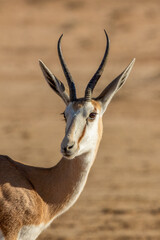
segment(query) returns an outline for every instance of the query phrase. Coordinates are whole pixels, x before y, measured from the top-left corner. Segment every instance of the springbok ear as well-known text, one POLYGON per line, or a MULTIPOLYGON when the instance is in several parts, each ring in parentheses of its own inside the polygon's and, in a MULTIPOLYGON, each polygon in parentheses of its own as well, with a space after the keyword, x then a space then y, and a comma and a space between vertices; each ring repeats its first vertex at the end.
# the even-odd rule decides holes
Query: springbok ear
POLYGON ((39 60, 40 67, 45 78, 45 79, 51 88, 62 98, 66 105, 68 105, 69 101, 69 97, 65 90, 64 84, 54 76, 51 72, 41 60, 39 60))
POLYGON ((127 68, 116 78, 108 85, 96 99, 96 100, 101 102, 102 108, 103 113, 104 113, 106 109, 112 98, 115 94, 124 84, 129 75, 132 68, 134 64, 135 60, 135 58, 134 58, 127 68))

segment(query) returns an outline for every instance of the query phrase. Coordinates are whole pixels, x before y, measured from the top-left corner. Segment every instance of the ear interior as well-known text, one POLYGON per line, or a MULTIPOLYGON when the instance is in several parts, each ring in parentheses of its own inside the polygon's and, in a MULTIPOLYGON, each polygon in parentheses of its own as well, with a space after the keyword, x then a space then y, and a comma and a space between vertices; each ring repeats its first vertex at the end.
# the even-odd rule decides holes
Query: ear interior
POLYGON ((109 84, 96 99, 96 100, 101 102, 103 110, 103 112, 105 111, 108 105, 115 94, 124 84, 128 77, 135 62, 135 59, 132 60, 132 61, 124 71, 109 84))
POLYGON ((63 83, 55 77, 56 76, 52 74, 52 73, 41 60, 39 60, 39 64, 43 74, 45 78, 45 79, 51 88, 63 99, 66 104, 68 104, 69 100, 68 94, 65 92, 65 88, 63 83))

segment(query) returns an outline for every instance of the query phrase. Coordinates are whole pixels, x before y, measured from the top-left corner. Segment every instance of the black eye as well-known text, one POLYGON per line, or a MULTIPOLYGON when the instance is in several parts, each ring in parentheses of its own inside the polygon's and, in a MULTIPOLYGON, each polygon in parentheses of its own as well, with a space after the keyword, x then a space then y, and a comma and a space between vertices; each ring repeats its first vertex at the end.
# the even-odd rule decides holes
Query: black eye
POLYGON ((97 113, 95 112, 93 112, 89 114, 89 120, 94 120, 96 117, 97 113))

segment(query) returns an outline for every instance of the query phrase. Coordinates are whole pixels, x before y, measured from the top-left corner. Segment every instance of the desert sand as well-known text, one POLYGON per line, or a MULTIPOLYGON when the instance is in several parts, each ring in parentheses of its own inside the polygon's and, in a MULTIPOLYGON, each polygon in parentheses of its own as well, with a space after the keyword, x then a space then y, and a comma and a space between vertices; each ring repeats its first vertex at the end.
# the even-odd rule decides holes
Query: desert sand
POLYGON ((136 63, 125 85, 112 100, 103 118, 104 126, 104 133, 97 157, 90 173, 85 189, 76 204, 66 213, 54 221, 49 228, 42 233, 38 239, 39 240, 160 240, 160 67, 160 33, 159 29, 160 17, 160 2, 156 0, 111 0, 65 0, 14 0, 10 1, 0 0, 0 143, 0 152, 26 164, 44 167, 51 167, 61 159, 60 144, 63 137, 65 124, 60 114, 64 109, 64 105, 60 98, 49 88, 43 77, 38 64, 38 59, 42 59, 58 78, 67 86, 59 61, 57 51, 57 43, 59 36, 63 33, 62 47, 65 59, 75 81, 79 97, 83 96, 86 85, 98 67, 105 49, 105 36, 103 31, 104 27, 110 36, 110 52, 105 70, 94 91, 94 96, 98 95, 108 83, 116 77, 128 64, 135 57, 136 63))

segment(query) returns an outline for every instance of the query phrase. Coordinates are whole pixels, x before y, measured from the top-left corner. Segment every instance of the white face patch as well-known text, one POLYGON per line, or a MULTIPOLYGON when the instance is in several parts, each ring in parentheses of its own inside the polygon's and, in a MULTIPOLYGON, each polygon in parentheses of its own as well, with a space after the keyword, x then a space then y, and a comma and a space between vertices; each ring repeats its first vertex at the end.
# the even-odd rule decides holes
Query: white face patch
POLYGON ((71 152, 71 149, 70 151, 71 155, 67 158, 71 159, 84 153, 89 151, 97 144, 99 135, 98 130, 100 114, 100 110, 96 105, 91 102, 84 102, 78 101, 74 103, 70 103, 67 107, 65 111, 66 125, 65 136, 62 142, 61 146, 63 149, 70 145, 74 142, 74 147, 71 152), (89 117, 92 116, 95 115, 95 119, 94 117, 89 117))

